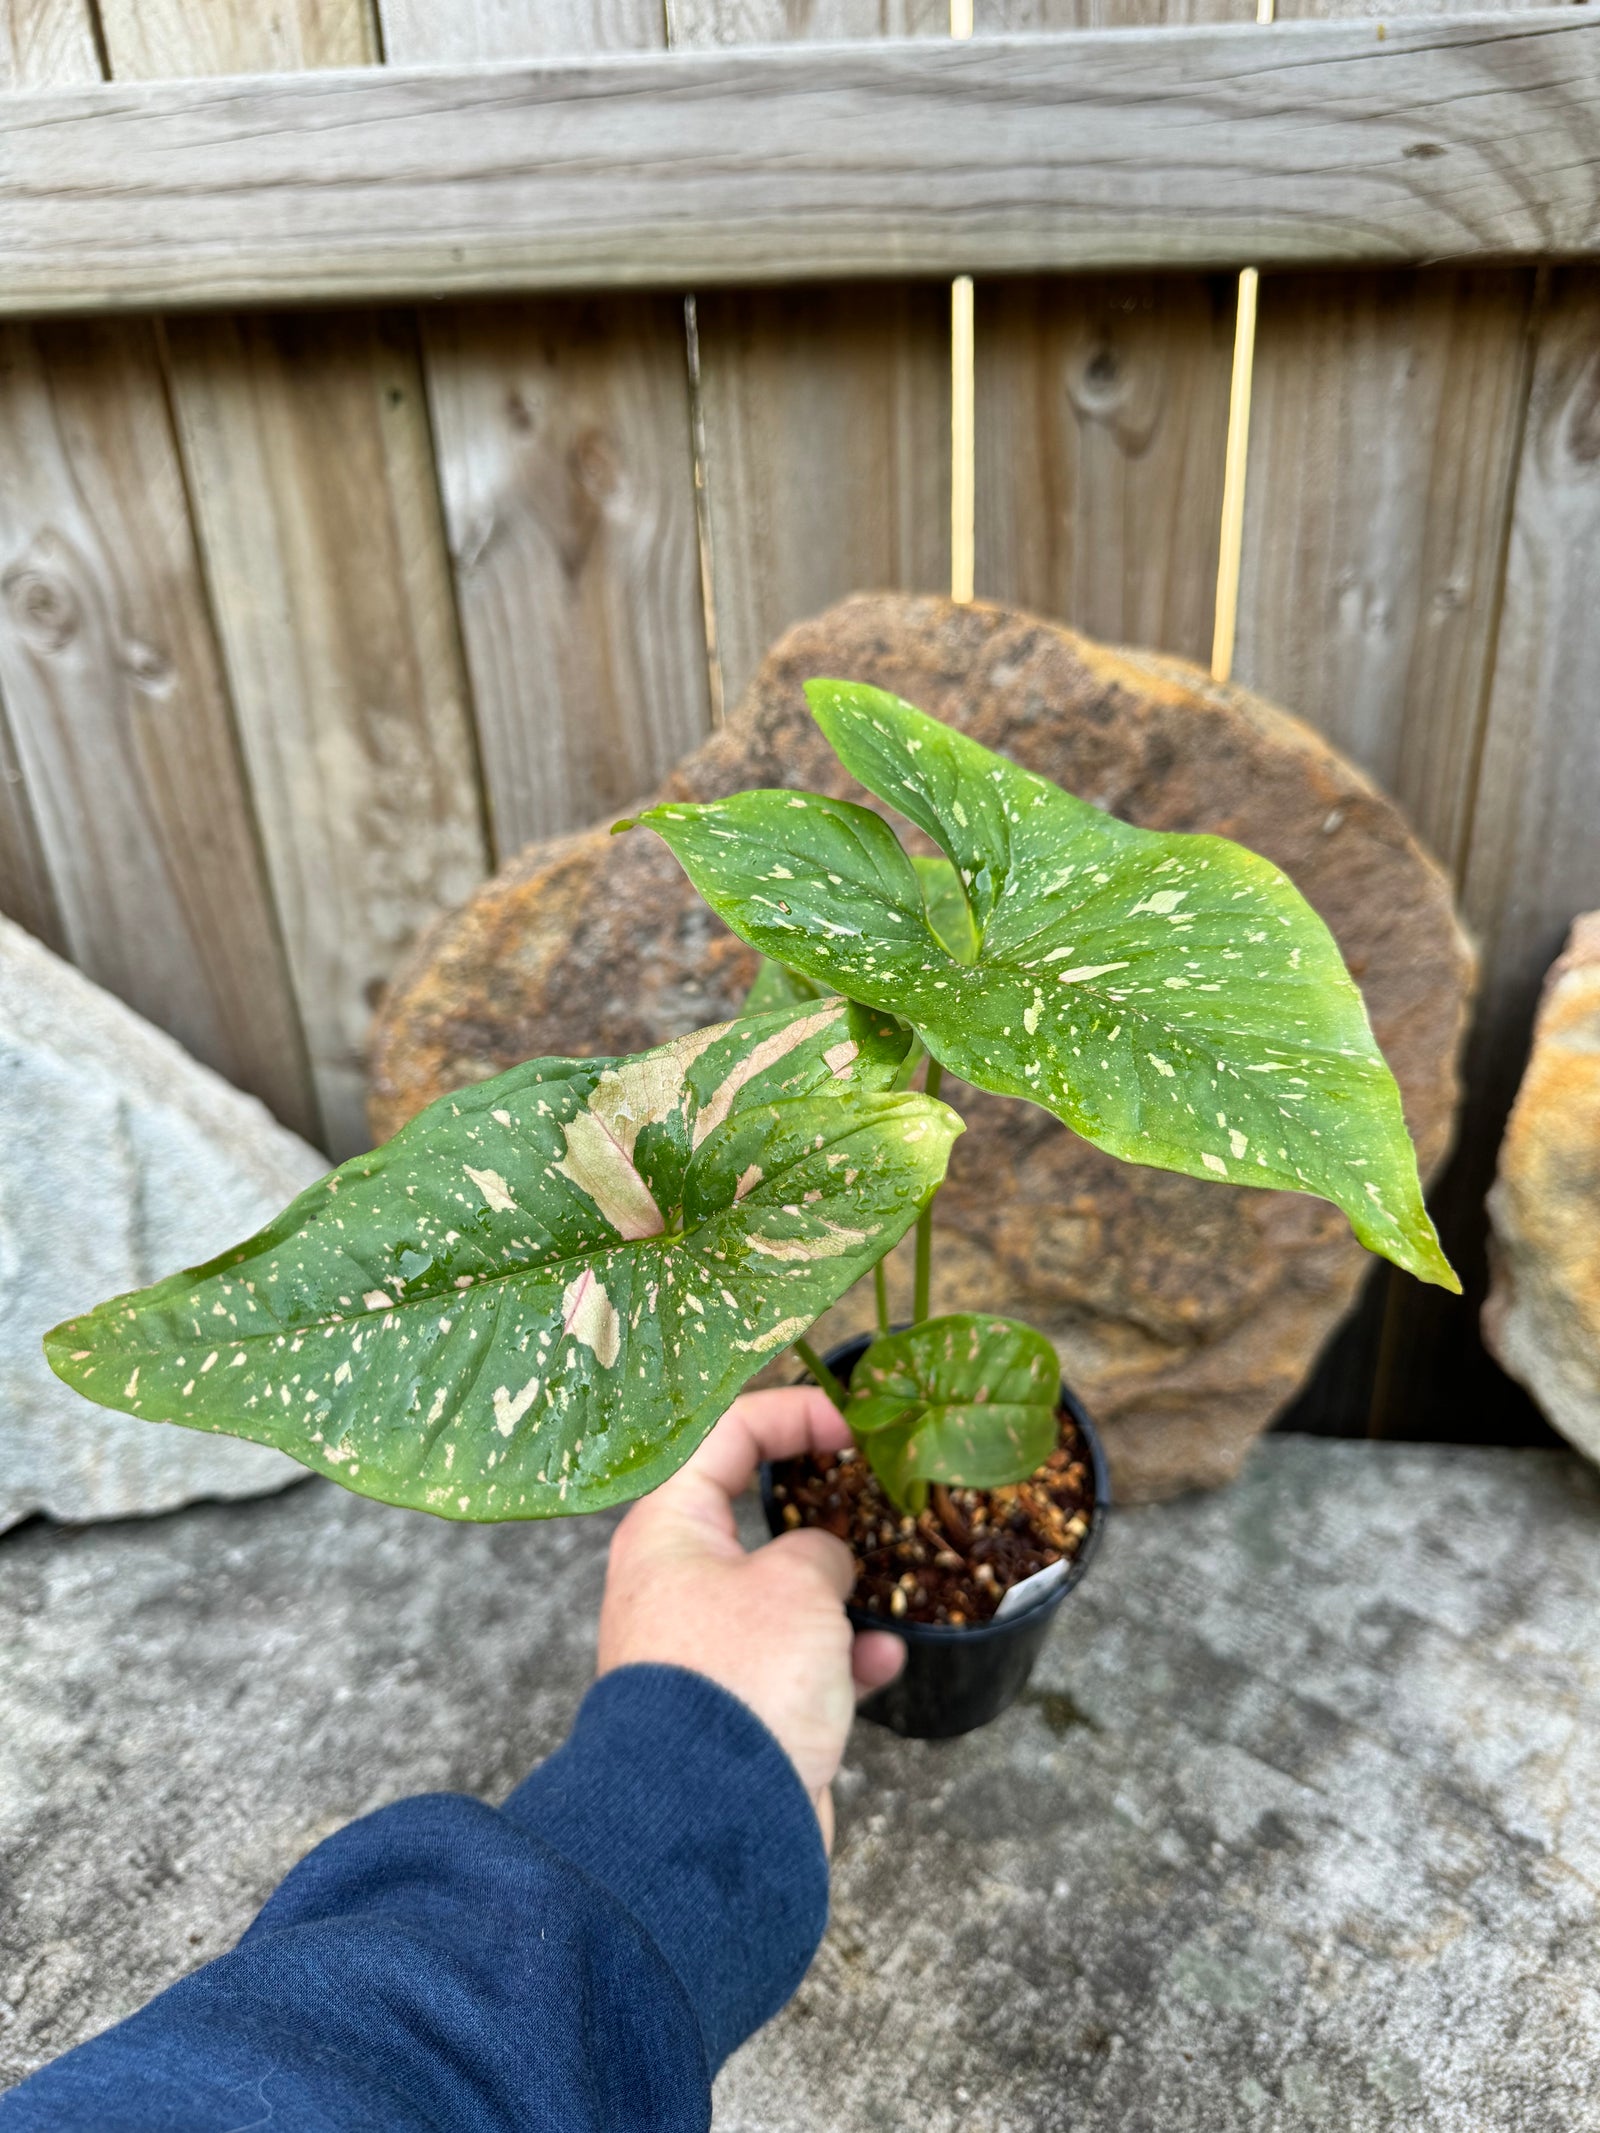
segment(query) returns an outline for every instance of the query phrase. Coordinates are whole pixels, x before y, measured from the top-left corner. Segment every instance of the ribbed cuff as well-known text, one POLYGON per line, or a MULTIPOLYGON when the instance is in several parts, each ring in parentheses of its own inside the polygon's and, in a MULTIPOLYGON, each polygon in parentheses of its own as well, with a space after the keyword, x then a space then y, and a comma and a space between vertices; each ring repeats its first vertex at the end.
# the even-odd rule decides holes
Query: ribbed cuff
POLYGON ((602 1884, 645 1928, 680 1979, 698 2017, 712 2069, 791 1997, 809 1965, 827 1922, 828 1871, 816 1813, 791 1762, 772 1734, 743 1703, 706 1677, 677 1667, 636 1664, 606 1675, 589 1690, 567 1742, 506 1800, 503 1813, 602 1884))

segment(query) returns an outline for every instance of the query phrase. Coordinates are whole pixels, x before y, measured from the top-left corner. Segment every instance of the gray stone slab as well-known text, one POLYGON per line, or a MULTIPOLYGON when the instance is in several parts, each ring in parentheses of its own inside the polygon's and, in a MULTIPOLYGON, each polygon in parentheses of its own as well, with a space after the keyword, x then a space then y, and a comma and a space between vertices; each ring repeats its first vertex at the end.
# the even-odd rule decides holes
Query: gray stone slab
MULTIPOLYGON (((1125 1513, 1059 1626, 1025 1704, 983 1735, 918 1745, 858 1727, 844 1775, 832 1929, 789 2011, 733 2060, 718 2086, 719 2133, 1277 2133, 1592 2133, 1600 2108, 1600 1476, 1563 1454, 1266 1439, 1230 1492, 1125 1513)), ((82 1531, 27 1525, 0 1543, 0 2079, 13 2078, 228 1944, 291 1861, 340 1820, 410 1790, 453 1785, 496 1797, 560 1739, 588 1676, 609 1518, 536 1528, 470 1529, 387 1511, 314 1481, 279 1498, 82 1531)))
POLYGON ((74 1522, 162 1511, 198 1498, 248 1496, 282 1488, 299 1477, 296 1464, 268 1447, 146 1421, 99 1407, 53 1376, 40 1343, 48 1328, 84 1309, 214 1256, 256 1229, 327 1168, 326 1159, 276 1122, 261 1103, 233 1088, 163 1033, 0 916, 0 1530, 39 1510, 74 1522))

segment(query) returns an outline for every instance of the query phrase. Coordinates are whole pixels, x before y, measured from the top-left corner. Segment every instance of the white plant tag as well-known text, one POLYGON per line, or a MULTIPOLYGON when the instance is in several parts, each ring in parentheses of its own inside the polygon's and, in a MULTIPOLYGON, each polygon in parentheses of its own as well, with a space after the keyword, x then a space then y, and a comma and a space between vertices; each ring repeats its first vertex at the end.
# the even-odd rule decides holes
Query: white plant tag
POLYGON ((1071 1567, 1071 1559, 1063 1558, 1015 1585, 1006 1592, 992 1619, 998 1622, 1020 1615, 1050 1597, 1065 1580, 1071 1567))

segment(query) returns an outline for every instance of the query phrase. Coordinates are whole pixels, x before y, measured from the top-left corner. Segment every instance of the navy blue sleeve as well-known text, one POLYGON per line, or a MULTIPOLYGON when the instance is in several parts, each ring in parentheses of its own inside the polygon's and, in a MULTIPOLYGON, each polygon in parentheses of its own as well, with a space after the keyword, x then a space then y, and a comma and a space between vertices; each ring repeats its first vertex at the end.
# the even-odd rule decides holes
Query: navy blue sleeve
POLYGON ((785 2002, 802 1978, 826 1923, 827 1869, 814 1809, 784 1751, 747 1708, 701 1675, 651 1665, 613 1672, 588 1691, 569 1740, 496 1810, 454 1793, 404 1799, 337 1832, 291 1871, 233 1950, 176 1984, 135 2016, 54 2062, 0 2100, 0 2133, 222 2133, 257 2123, 291 2133, 521 2133, 703 2133, 710 2120, 710 2080, 726 2055, 785 2002))

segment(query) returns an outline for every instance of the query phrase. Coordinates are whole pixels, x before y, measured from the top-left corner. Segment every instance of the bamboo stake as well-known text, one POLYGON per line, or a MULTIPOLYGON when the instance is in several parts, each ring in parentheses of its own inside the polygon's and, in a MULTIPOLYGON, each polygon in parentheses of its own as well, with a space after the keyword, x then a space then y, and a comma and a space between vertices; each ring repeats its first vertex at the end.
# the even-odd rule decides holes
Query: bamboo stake
MULTIPOLYGON (((963 275, 953 281, 951 291, 951 445, 951 598, 958 603, 970 603, 974 596, 975 554, 975 394, 974 371, 974 293, 972 277, 963 275)), ((953 39, 969 39, 973 34, 973 0, 950 0, 950 34, 953 39)))
MULTIPOLYGON (((1212 679, 1223 683, 1231 678, 1235 646, 1244 530, 1244 512, 1259 280, 1258 271, 1252 267, 1241 271, 1238 284, 1235 340, 1231 380, 1211 667, 1212 679)), ((1257 0, 1257 22, 1267 25, 1275 19, 1275 0, 1257 0)))

